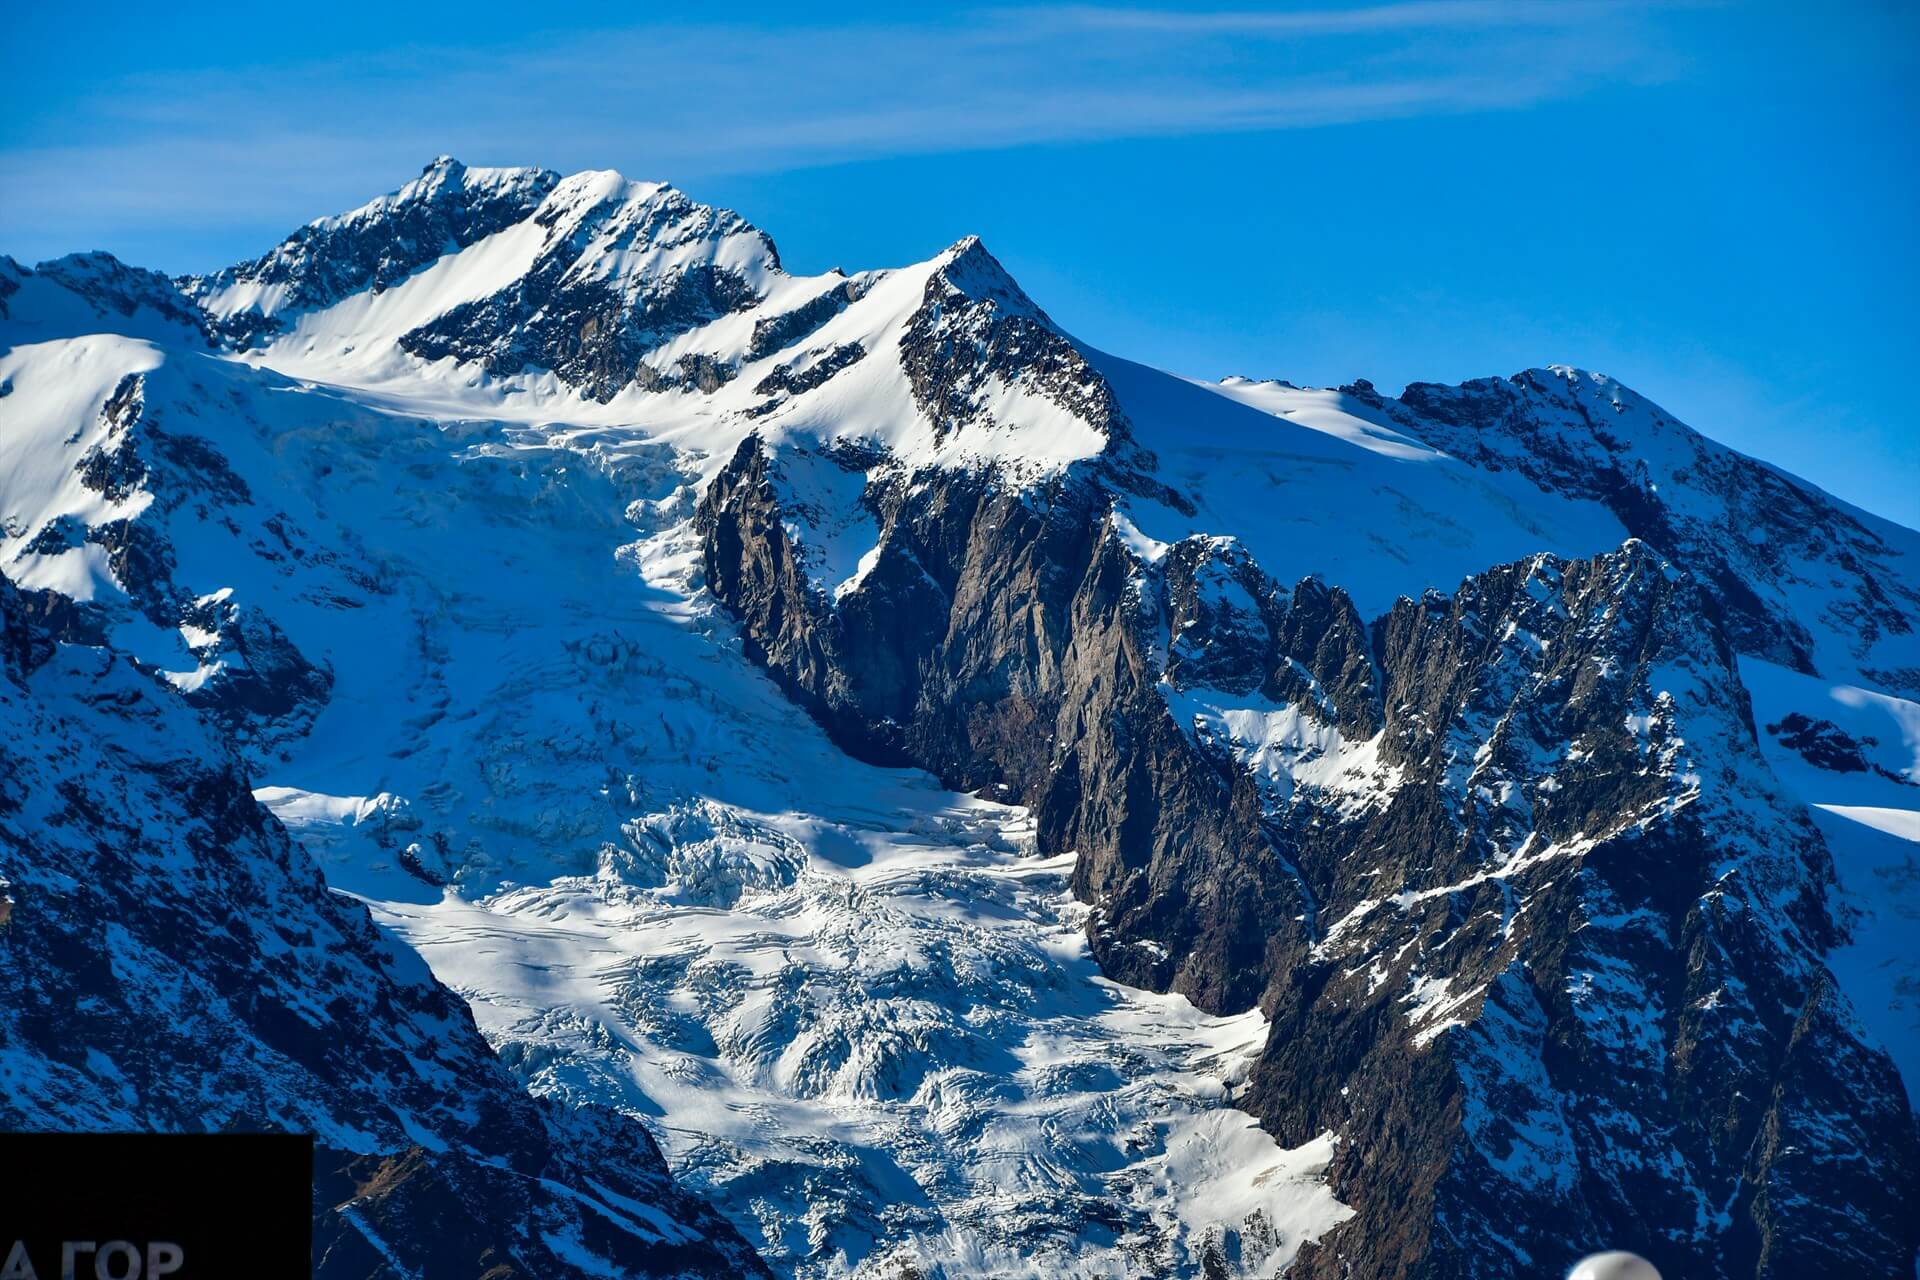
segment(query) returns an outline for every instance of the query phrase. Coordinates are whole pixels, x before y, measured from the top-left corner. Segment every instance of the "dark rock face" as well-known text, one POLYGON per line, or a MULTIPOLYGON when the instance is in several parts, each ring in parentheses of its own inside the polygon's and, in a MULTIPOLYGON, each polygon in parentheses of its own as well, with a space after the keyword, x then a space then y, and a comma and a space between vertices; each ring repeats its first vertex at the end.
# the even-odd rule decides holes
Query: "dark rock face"
MULTIPOLYGON (((641 256, 695 253, 737 237, 766 266, 777 269, 778 258, 770 240, 733 213, 699 204, 664 186, 631 200, 603 198, 582 206, 563 203, 544 206, 533 220, 548 236, 531 270, 491 297, 459 306, 399 339, 402 349, 428 360, 450 356, 480 363, 492 373, 510 375, 533 369, 550 370, 579 391, 604 402, 638 379, 651 387, 661 374, 642 365, 642 357, 672 337, 759 302, 758 289, 739 269, 699 255, 627 276, 605 276, 579 270, 579 256, 590 244, 641 256)), ((715 390, 722 382, 710 364, 684 371, 687 384, 715 390)))
POLYGON ((169 535, 172 514, 188 507, 196 525, 253 504, 251 490, 214 445, 201 437, 165 430, 147 410, 144 377, 132 373, 121 380, 102 408, 103 438, 79 462, 80 483, 113 501, 123 502, 142 489, 153 493, 152 506, 138 517, 117 519, 79 533, 85 540, 107 548, 109 565, 135 608, 156 626, 171 631, 186 626, 205 637, 194 646, 194 655, 211 674, 185 694, 188 702, 206 711, 243 747, 260 748, 304 732, 332 692, 333 674, 307 659, 268 615, 215 593, 204 596, 178 582, 178 566, 169 535))
POLYGON ((762 1275, 746 1246, 715 1214, 674 1186, 653 1143, 636 1124, 609 1113, 571 1112, 525 1095, 491 1054, 462 1002, 375 929, 363 908, 328 891, 317 869, 255 801, 233 751, 177 695, 108 650, 56 643, 37 624, 34 598, 0 577, 0 918, 0 1124, 17 1129, 298 1130, 318 1133, 324 1154, 316 1191, 316 1275, 378 1274, 548 1276, 576 1273, 572 1242, 629 1275, 762 1275))
POLYGON ((632 383, 646 391, 694 390, 706 393, 714 392, 732 380, 738 371, 735 365, 704 354, 693 354, 680 357, 665 371, 642 362, 635 368, 632 383))
POLYGON ((652 282, 634 299, 605 282, 565 280, 567 262, 556 258, 550 271, 530 273, 496 296, 456 308, 427 326, 402 336, 402 349, 428 360, 449 356, 481 363, 491 372, 507 376, 532 369, 549 369, 584 393, 604 402, 641 375, 642 357, 669 338, 758 300, 751 286, 738 275, 716 266, 692 266, 664 281, 652 282))
POLYGON ((811 353, 801 360, 779 366, 754 386, 757 395, 797 395, 821 385, 846 368, 857 362, 867 354, 865 347, 857 342, 840 345, 821 352, 811 353))
MULTIPOLYGON (((1286 1141, 1330 1129, 1369 1136, 1342 1148, 1333 1175, 1355 1186, 1356 1207, 1378 1221, 1375 1249, 1424 1275, 1519 1274, 1565 1267, 1585 1240, 1622 1243, 1681 1275, 1779 1275, 1751 1245, 1756 1233, 1830 1251, 1825 1274, 1878 1274, 1911 1255, 1912 1236, 1885 1214, 1841 1241, 1812 1216, 1764 1197, 1774 1166, 1765 1135, 1779 1105, 1831 1110, 1835 1125, 1905 1110, 1898 1090, 1810 1098, 1783 1084, 1798 1026, 1829 996, 1818 958, 1835 931, 1823 908, 1828 860, 1818 836, 1765 780, 1730 652, 1701 593, 1637 543, 1615 556, 1566 565, 1543 559, 1482 574, 1452 598, 1403 603, 1374 629, 1389 713, 1380 753, 1403 775, 1386 804, 1330 828, 1319 814, 1289 816, 1309 878, 1322 890, 1324 933, 1273 1006, 1274 1038, 1247 1096, 1286 1141), (1402 1092, 1408 1072, 1433 1075, 1434 1087, 1402 1092)), ((1916 1163, 1910 1120, 1876 1133, 1861 1155, 1896 1185, 1910 1185, 1916 1163)), ((1340 1274, 1352 1236, 1343 1232, 1303 1264, 1307 1275, 1340 1274)), ((1891 1066, 1859 1036, 1827 1047, 1869 1074, 1891 1066)))
POLYGON ((190 704, 208 711, 244 747, 264 732, 269 741, 292 731, 296 724, 304 725, 329 698, 333 685, 332 673, 308 660, 269 616, 254 608, 225 602, 196 608, 214 637, 200 646, 195 655, 203 662, 221 664, 214 677, 185 695, 190 704))
POLYGON ((1799 712, 1790 712, 1778 722, 1766 725, 1767 732, 1814 767, 1836 773, 1856 773, 1871 772, 1886 780, 1902 786, 1916 786, 1914 779, 1869 758, 1869 751, 1880 745, 1877 738, 1870 736, 1855 737, 1829 720, 1812 718, 1799 712))
MULTIPOLYGON (((1516 470, 1545 490, 1601 501, 1629 531, 1685 565, 1718 599, 1725 629, 1738 650, 1807 672, 1818 671, 1813 641, 1787 604, 1792 592, 1829 577, 1834 595, 1824 612, 1837 629, 1851 636, 1861 659, 1882 636, 1909 636, 1920 624, 1920 593, 1895 563, 1899 557, 1865 516, 1762 463, 1714 444, 1618 384, 1571 370, 1535 370, 1504 379, 1480 379, 1455 387, 1413 383, 1398 401, 1379 401, 1398 426, 1437 448, 1492 470, 1516 470), (1639 434, 1616 429, 1615 419, 1628 413, 1651 422, 1651 431, 1639 434)), ((1888 686, 1920 694, 1920 673, 1886 672, 1888 686)))
POLYGON ((756 320, 746 354, 748 361, 758 361, 781 350, 822 326, 858 298, 861 292, 859 285, 850 280, 816 296, 792 310, 756 320))
POLYGON ((22 280, 30 273, 19 263, 9 256, 0 255, 0 319, 6 319, 11 317, 10 300, 18 291, 22 280))
MULTIPOLYGON (((278 308, 289 311, 324 307, 361 290, 383 291, 449 252, 464 248, 527 217, 554 187, 560 175, 537 169, 472 171, 449 157, 439 157, 405 188, 352 213, 311 223, 261 257, 210 276, 187 278, 180 283, 192 297, 203 300, 231 288, 250 286, 279 293, 278 308)), ((218 336, 229 345, 246 347, 281 329, 281 323, 255 306, 229 313, 218 325, 218 336)))
POLYGON ((82 522, 72 516, 62 516, 50 522, 24 547, 24 553, 34 555, 55 555, 85 543, 86 528, 82 522))
POLYGON ((406 1241, 402 1257, 419 1276, 451 1280, 543 1280, 556 1276, 592 1274, 595 1264, 609 1265, 622 1275, 676 1277, 754 1277, 769 1274, 723 1219, 674 1186, 646 1130, 623 1117, 587 1109, 555 1116, 567 1140, 539 1165, 517 1170, 482 1161, 449 1161, 418 1145, 387 1155, 360 1155, 328 1148, 317 1153, 313 1275, 316 1280, 351 1280, 391 1274, 389 1259, 372 1242, 406 1241), (552 1246, 528 1248, 504 1224, 554 1225, 549 1185, 606 1188, 597 1205, 563 1224, 573 1229, 552 1246))
POLYGON ((929 278, 922 304, 911 320, 901 342, 902 361, 918 406, 933 424, 936 443, 986 415, 976 400, 982 390, 995 381, 1031 388, 1115 440, 1124 434, 1124 420, 1111 389, 1074 346, 1022 291, 978 239, 969 239, 950 252, 950 261, 929 278))
POLYGON ((929 767, 951 784, 1032 805, 1043 851, 1075 850, 1095 956, 1116 980, 1178 990, 1213 1011, 1261 1005, 1274 1022, 1269 1048, 1242 1101, 1290 1145, 1335 1132, 1334 1189, 1359 1212, 1298 1264, 1302 1275, 1530 1276, 1558 1270, 1596 1242, 1640 1250, 1673 1274, 1715 1277, 1896 1274, 1911 1265, 1916 1238, 1881 1189, 1917 1187, 1913 1121, 1891 1063, 1841 1020, 1819 957, 1839 933, 1824 904, 1831 872, 1823 842, 1765 770, 1716 597, 1639 541, 1592 561, 1535 560, 1499 567, 1365 624, 1342 592, 1311 579, 1283 591, 1231 540, 1192 538, 1149 561, 1132 547, 1101 471, 1086 466, 1024 493, 986 471, 871 472, 863 499, 880 532, 866 575, 834 599, 807 575, 806 513, 792 511, 768 453, 750 439, 710 486, 699 511, 708 586, 741 620, 748 651, 857 755, 929 767), (1816 1041, 1837 1071, 1816 1087, 1801 1074, 1816 1041))

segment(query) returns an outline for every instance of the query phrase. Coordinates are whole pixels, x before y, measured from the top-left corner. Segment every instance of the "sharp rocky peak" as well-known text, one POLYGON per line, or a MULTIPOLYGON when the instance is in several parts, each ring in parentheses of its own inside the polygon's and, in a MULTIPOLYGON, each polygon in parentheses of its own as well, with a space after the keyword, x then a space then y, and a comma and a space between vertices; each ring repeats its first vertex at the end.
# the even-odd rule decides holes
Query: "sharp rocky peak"
POLYGON ((1003 312, 1041 321, 1051 328, 1057 328, 1046 314, 1025 292, 1000 261, 988 250, 978 235, 967 235, 937 256, 929 287, 929 297, 937 287, 970 302, 988 302, 1003 312))
POLYGON ((344 214, 318 219, 312 225, 372 220, 402 208, 415 205, 457 203, 482 193, 518 187, 546 190, 552 188, 559 179, 557 172, 535 167, 469 167, 450 155, 441 155, 425 166, 417 177, 396 190, 344 214))

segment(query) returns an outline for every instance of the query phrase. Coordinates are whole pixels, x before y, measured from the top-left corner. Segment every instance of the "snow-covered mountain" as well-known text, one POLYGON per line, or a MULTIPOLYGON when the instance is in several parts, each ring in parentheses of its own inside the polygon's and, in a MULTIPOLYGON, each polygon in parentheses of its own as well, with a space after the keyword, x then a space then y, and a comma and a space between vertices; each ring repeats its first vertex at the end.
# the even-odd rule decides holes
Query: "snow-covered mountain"
POLYGON ((1610 379, 1563 368, 1402 394, 1180 379, 1088 348, 1061 330, 975 239, 904 269, 792 277, 760 230, 660 184, 438 162, 393 195, 309 225, 254 262, 178 282, 95 255, 0 269, 0 566, 6 577, 10 788, 0 799, 1 945, 33 960, 0 1035, 17 1125, 306 1128, 342 1154, 320 1185, 320 1239, 372 1241, 404 1275, 434 1257, 421 1206, 451 1198, 525 1274, 726 1273, 743 1238, 782 1276, 1534 1275, 1604 1244, 1704 1277, 1904 1274, 1913 1268, 1920 967, 1903 925, 1920 911, 1920 537, 1704 438, 1610 379), (286 973, 220 1026, 249 1075, 126 1061, 130 1026, 187 1017, 112 955, 126 936, 165 956, 165 986, 236 1001, 249 964, 286 973), (398 1160, 432 1190, 377 1220, 358 1191, 398 1160), (107 1011, 52 1038, 32 1011, 76 994, 107 1011), (552 1168, 502 1213, 493 1167, 552 1168), (210 901, 234 920, 230 946, 187 944, 210 901), (521 1117, 475 1131, 476 1105, 521 1117))
POLYGON ((575 1109, 523 1091, 481 1037, 467 1008, 350 898, 330 892, 316 865, 254 797, 230 742, 147 666, 112 647, 58 639, 78 622, 75 603, 54 593, 24 592, 0 577, 0 948, 0 1125, 15 1130, 299 1131, 316 1135, 315 1276, 600 1274, 726 1277, 765 1274, 745 1241, 708 1206, 676 1185, 646 1129, 611 1110, 575 1109))

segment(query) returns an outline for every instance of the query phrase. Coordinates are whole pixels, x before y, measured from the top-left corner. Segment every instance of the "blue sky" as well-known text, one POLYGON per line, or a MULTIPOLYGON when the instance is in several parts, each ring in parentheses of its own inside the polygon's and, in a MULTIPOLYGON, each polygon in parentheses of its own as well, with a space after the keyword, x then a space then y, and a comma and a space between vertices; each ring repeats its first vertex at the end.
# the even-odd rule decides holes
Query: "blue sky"
POLYGON ((977 232, 1062 325, 1092 344, 1194 375, 1249 374, 1326 385, 1365 375, 1387 390, 1564 361, 1614 374, 1705 431, 1908 525, 1920 520, 1920 10, 1895 0, 1671 4, 1470 0, 1252 7, 1084 5, 1034 8, 762 5, 686 6, 459 4, 264 6, 46 5, 27 0, 0 41, 0 250, 29 261, 90 247, 173 272, 204 269, 259 252, 299 223, 395 187, 441 151, 471 162, 620 169, 738 209, 773 234, 790 266, 804 270, 901 264, 977 232))

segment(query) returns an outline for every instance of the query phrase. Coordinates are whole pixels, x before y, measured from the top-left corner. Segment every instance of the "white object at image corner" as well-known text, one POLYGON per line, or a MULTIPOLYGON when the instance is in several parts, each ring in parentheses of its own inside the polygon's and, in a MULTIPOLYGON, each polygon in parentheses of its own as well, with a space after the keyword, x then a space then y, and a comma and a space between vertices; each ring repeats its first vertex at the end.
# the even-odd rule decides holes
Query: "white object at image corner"
POLYGON ((1588 1256, 1576 1264, 1568 1274, 1568 1280, 1661 1280, 1660 1273, 1650 1262, 1636 1254, 1623 1251, 1609 1251, 1588 1256))

